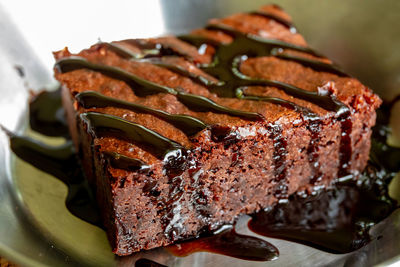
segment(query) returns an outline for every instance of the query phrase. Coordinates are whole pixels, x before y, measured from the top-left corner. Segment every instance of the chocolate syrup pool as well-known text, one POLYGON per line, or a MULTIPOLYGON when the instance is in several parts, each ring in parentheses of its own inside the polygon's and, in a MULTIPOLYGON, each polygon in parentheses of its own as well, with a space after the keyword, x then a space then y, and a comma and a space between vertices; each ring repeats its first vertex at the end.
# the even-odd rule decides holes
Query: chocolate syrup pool
MULTIPOLYGON (((310 246, 325 251, 333 253, 347 253, 358 249, 372 240, 368 232, 372 226, 386 218, 398 207, 396 201, 390 198, 388 194, 388 186, 391 180, 400 169, 400 150, 386 144, 386 137, 390 131, 387 126, 390 115, 391 104, 386 104, 378 112, 377 124, 374 128, 370 158, 367 168, 358 180, 348 179, 339 179, 331 189, 319 191, 307 196, 291 195, 286 203, 281 203, 253 215, 248 225, 250 230, 260 235, 288 240, 310 246)), ((84 177, 67 130, 60 99, 60 90, 52 92, 42 92, 34 98, 30 105, 30 125, 33 130, 50 136, 59 136, 66 137, 67 141, 64 145, 56 147, 47 146, 32 139, 15 135, 8 132, 11 148, 17 156, 41 170, 53 175, 68 186, 68 195, 66 201, 67 208, 74 215, 90 223, 101 227, 100 217, 95 202, 94 197, 84 177)), ((242 235, 235 232, 234 228, 229 227, 216 233, 205 233, 199 238, 182 242, 170 246, 166 249, 171 253, 178 256, 186 256, 195 252, 204 251, 216 253, 247 260, 260 261, 266 261, 276 259, 279 255, 277 248, 265 240, 251 236, 242 235)))

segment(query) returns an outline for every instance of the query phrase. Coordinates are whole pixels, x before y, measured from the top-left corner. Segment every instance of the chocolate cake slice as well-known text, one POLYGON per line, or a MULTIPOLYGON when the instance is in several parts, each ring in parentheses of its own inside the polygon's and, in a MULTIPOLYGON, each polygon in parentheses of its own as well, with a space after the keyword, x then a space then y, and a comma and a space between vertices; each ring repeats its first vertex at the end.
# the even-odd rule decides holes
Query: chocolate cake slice
POLYGON ((330 185, 335 178, 352 175, 356 178, 366 165, 370 146, 371 127, 375 124, 375 110, 382 101, 356 79, 347 75, 328 59, 309 48, 301 35, 297 33, 287 14, 276 6, 266 6, 256 12, 236 14, 223 19, 214 19, 204 28, 183 36, 128 40, 108 43, 99 43, 75 55, 65 49, 56 53, 55 75, 62 85, 63 103, 67 113, 71 135, 79 153, 86 176, 95 192, 106 230, 114 252, 119 255, 128 255, 136 251, 167 245, 231 223, 241 214, 249 214, 268 207, 295 193, 308 194, 330 185))

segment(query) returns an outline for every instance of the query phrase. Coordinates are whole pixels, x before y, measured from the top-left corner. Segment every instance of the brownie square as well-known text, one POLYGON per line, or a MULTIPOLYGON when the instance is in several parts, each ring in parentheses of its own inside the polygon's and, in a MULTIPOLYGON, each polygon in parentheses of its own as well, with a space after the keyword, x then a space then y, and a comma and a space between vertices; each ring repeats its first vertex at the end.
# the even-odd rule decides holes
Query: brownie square
POLYGON ((136 251, 167 245, 179 240, 195 237, 204 231, 214 230, 224 224, 232 223, 240 214, 250 214, 269 207, 295 193, 308 194, 330 185, 335 178, 350 175, 357 177, 366 165, 370 146, 371 127, 375 124, 375 111, 382 101, 357 79, 347 75, 329 60, 308 47, 302 36, 297 32, 288 15, 275 5, 269 5, 256 12, 236 14, 222 19, 214 19, 204 28, 183 36, 148 39, 132 39, 109 43, 99 43, 75 55, 65 49, 54 53, 56 59, 55 76, 62 84, 63 104, 66 110, 71 134, 81 159, 85 174, 94 190, 111 245, 116 255, 128 255, 136 251))

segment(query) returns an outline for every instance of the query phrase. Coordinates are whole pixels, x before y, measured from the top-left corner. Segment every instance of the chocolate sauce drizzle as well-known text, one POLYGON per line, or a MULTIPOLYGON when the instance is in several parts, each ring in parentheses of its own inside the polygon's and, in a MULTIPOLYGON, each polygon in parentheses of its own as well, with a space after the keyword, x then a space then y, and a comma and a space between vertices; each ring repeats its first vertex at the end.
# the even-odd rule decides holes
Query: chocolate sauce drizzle
POLYGON ((349 173, 348 169, 349 170, 351 162, 352 148, 352 142, 351 138, 352 128, 352 123, 351 119, 347 117, 344 117, 339 120, 340 121, 341 129, 342 135, 341 133, 340 145, 339 158, 340 162, 339 169, 339 177, 341 176, 345 176, 349 173))
MULTIPOLYGON (((341 76, 348 76, 333 64, 324 63, 320 60, 314 60, 288 54, 283 50, 292 50, 308 54, 317 57, 321 57, 312 49, 277 40, 266 39, 252 34, 246 34, 224 25, 208 25, 206 29, 212 31, 220 31, 233 37, 233 41, 228 44, 222 44, 206 38, 191 35, 181 36, 180 39, 198 46, 206 44, 212 45, 216 48, 213 63, 204 65, 197 64, 201 69, 218 80, 217 83, 200 75, 194 74, 180 66, 168 64, 162 61, 163 56, 178 54, 190 60, 187 55, 159 44, 148 43, 144 40, 131 41, 145 51, 141 53, 135 53, 124 47, 115 43, 101 43, 123 58, 138 61, 145 61, 170 70, 206 87, 220 97, 234 97, 246 100, 263 101, 284 106, 301 113, 304 119, 309 120, 318 117, 313 112, 292 102, 280 98, 252 95, 246 93, 248 87, 255 86, 273 86, 292 96, 308 101, 330 111, 334 111, 341 120, 343 135, 341 143, 340 155, 341 174, 346 174, 349 166, 345 165, 348 161, 351 150, 349 120, 345 120, 349 113, 349 108, 329 92, 309 91, 278 81, 252 78, 245 75, 240 71, 240 67, 249 57, 274 56, 286 60, 293 61, 315 70, 329 72, 341 76)), ((83 58, 70 57, 59 60, 56 65, 59 71, 63 73, 79 69, 89 69, 126 82, 138 96, 160 93, 174 94, 178 100, 193 110, 202 112, 211 111, 241 117, 252 120, 263 119, 260 114, 241 111, 224 107, 205 97, 184 92, 180 88, 175 89, 150 82, 124 70, 116 67, 92 63, 83 58)), ((196 118, 185 115, 174 115, 132 103, 124 102, 91 93, 91 98, 99 100, 98 107, 111 106, 125 108, 139 112, 150 113, 167 121, 182 130, 189 136, 193 135, 206 128, 205 124, 196 118)), ((267 13, 257 13, 257 15, 265 16, 291 27, 288 23, 278 19, 267 13)), ((316 154, 311 143, 308 150, 311 154, 310 158, 315 158, 316 154)), ((97 102, 92 101, 88 106, 95 107, 97 102)), ((284 141, 275 138, 278 144, 284 141)), ((281 166, 275 165, 284 169, 284 160, 281 166)), ((275 171, 283 176, 285 172, 275 171)), ((315 176, 311 179, 318 180, 319 176, 315 176)), ((275 151, 276 154, 285 151, 275 151)), ((310 163, 315 164, 317 159, 310 163)), ((311 131, 311 135, 317 135, 311 131)))
MULTIPOLYGON (((219 25, 210 25, 206 29, 222 31, 232 36, 235 39, 229 44, 222 44, 207 38, 189 35, 178 37, 181 39, 194 45, 199 46, 203 44, 211 44, 217 48, 214 58, 213 63, 206 65, 199 65, 199 67, 209 74, 215 76, 219 79, 219 82, 213 82, 203 76, 194 74, 178 66, 163 63, 159 60, 153 58, 145 61, 168 69, 180 75, 185 76, 217 93, 221 97, 238 97, 238 91, 242 91, 242 87, 255 86, 273 86, 278 88, 293 96, 309 101, 328 110, 340 113, 348 112, 348 107, 330 95, 319 94, 318 92, 310 92, 282 82, 256 79, 246 76, 240 72, 240 65, 251 56, 275 56, 287 60, 295 61, 306 66, 319 71, 324 71, 343 76, 348 76, 336 66, 332 64, 325 63, 319 60, 313 60, 283 53, 283 49, 289 49, 306 53, 313 55, 317 55, 315 51, 305 47, 295 45, 277 40, 264 39, 254 35, 242 33, 225 26, 219 25)), ((138 55, 119 45, 111 43, 106 45, 115 52, 125 58, 134 59, 138 59, 138 55)), ((281 98, 279 102, 272 99, 254 96, 251 100, 258 100, 270 102, 277 104, 284 104, 286 107, 296 105, 281 98)), ((160 52, 159 56, 163 56, 160 52)))
POLYGON ((146 164, 146 163, 138 159, 133 158, 114 152, 106 151, 102 153, 104 154, 103 155, 108 161, 113 168, 122 169, 130 171, 143 172, 149 169, 151 167, 147 165, 146 164))
POLYGON ((320 142, 320 138, 321 120, 317 119, 309 122, 311 123, 308 125, 308 129, 310 133, 310 140, 308 148, 307 147, 308 160, 310 164, 311 174, 311 178, 310 183, 315 184, 321 180, 323 174, 321 173, 318 158, 319 160, 318 147, 318 146, 320 142))
POLYGON ((277 57, 281 59, 289 60, 297 62, 302 64, 303 65, 319 71, 323 71, 332 73, 338 75, 338 76, 347 77, 348 75, 336 65, 329 63, 325 63, 321 61, 312 60, 307 58, 300 57, 288 54, 281 51, 281 49, 276 49, 278 50, 272 50, 272 54, 277 57))
MULTIPOLYGON (((252 95, 246 95, 243 89, 250 86, 271 86, 282 90, 286 93, 295 97, 308 101, 321 107, 329 111, 334 111, 339 115, 347 114, 349 111, 348 107, 336 99, 333 95, 326 93, 307 91, 292 85, 278 81, 252 78, 245 75, 240 71, 240 65, 250 57, 259 56, 279 56, 287 60, 295 61, 306 66, 319 71, 327 71, 335 74, 342 73, 337 67, 331 64, 327 64, 317 60, 312 60, 283 54, 279 51, 283 49, 289 49, 313 55, 317 55, 314 51, 306 47, 299 46, 277 40, 264 39, 255 35, 242 33, 226 26, 218 25, 209 25, 206 29, 211 30, 221 31, 233 37, 233 41, 228 44, 215 44, 215 41, 202 37, 188 35, 179 37, 180 39, 198 46, 205 43, 215 45, 217 50, 214 57, 213 63, 199 66, 204 71, 224 82, 224 84, 215 84, 207 86, 211 91, 222 97, 238 97, 243 99, 265 101, 277 104, 283 104, 287 107, 290 106, 298 111, 305 111, 305 108, 300 108, 292 102, 281 99, 277 100, 273 98, 263 97, 252 95)), ((306 117, 312 113, 308 111, 302 115, 306 117)))
POLYGON ((207 127, 207 124, 198 119, 191 116, 186 115, 182 114, 171 114, 167 112, 161 110, 150 108, 146 106, 106 96, 94 91, 87 91, 77 94, 75 97, 82 106, 86 108, 92 108, 94 107, 99 108, 108 107, 110 106, 129 110, 140 113, 145 113, 153 115, 168 122, 176 127, 182 131, 187 135, 190 136, 194 135, 207 127))
MULTIPOLYGON (((228 44, 221 44, 217 49, 215 56, 217 64, 212 64, 201 68, 207 73, 215 76, 226 83, 222 86, 211 86, 211 90, 216 92, 219 96, 231 97, 235 97, 237 88, 251 86, 272 86, 282 90, 286 93, 295 97, 308 101, 321 107, 329 111, 334 111, 340 114, 348 111, 348 107, 339 101, 334 96, 320 94, 319 92, 307 91, 292 85, 278 81, 252 78, 247 76, 240 72, 240 65, 250 57, 275 56, 277 49, 289 49, 313 55, 315 55, 314 51, 308 48, 276 40, 265 39, 255 35, 242 33, 226 26, 220 25, 208 25, 207 30, 221 31, 233 37, 233 41, 228 44)), ((328 68, 320 69, 326 64, 319 61, 303 59, 297 57, 285 58, 303 65, 306 61, 313 62, 306 65, 318 71, 323 71, 336 72, 336 67, 330 64, 328 68)))
MULTIPOLYGON (((234 93, 236 98, 249 100, 269 102, 275 104, 281 105, 299 112, 303 114, 304 117, 309 118, 317 116, 317 115, 308 109, 300 106, 290 101, 279 98, 273 97, 262 97, 251 95, 247 95, 245 92, 247 88, 248 82, 246 82, 245 86, 239 86, 240 82, 238 82, 234 93)), ((226 82, 220 81, 215 82, 203 76, 192 73, 179 66, 163 63, 159 58, 151 57, 153 58, 148 58, 140 60, 140 62, 147 62, 168 69, 173 72, 178 74, 189 78, 193 81, 199 84, 209 88, 216 88, 225 86, 226 82)), ((111 43, 102 43, 121 56, 121 57, 126 58, 133 60, 141 57, 127 49, 115 44, 111 43)), ((234 58, 232 71, 236 74, 235 75, 241 78, 252 82, 251 86, 252 85, 257 85, 257 81, 253 79, 242 74, 239 70, 241 61, 239 57, 234 58)), ((265 86, 265 81, 260 83, 265 86)), ((235 77, 231 77, 229 79, 231 80, 235 77)))
POLYGON ((132 141, 140 144, 144 144, 152 148, 152 151, 156 157, 163 159, 168 153, 177 150, 184 150, 186 149, 176 142, 165 137, 143 126, 115 116, 111 115, 94 112, 80 114, 81 119, 86 122, 95 136, 103 136, 112 135, 116 133, 119 137, 126 138, 132 141))
POLYGON ((179 90, 179 88, 175 89, 150 82, 139 77, 120 68, 99 64, 92 63, 81 57, 70 57, 59 60, 56 64, 56 66, 62 73, 84 68, 96 71, 113 78, 121 80, 127 83, 138 96, 144 96, 157 93, 163 93, 175 95, 179 101, 186 105, 190 108, 197 111, 206 112, 210 111, 214 112, 227 114, 233 116, 237 116, 252 120, 260 120, 263 118, 259 113, 249 112, 233 109, 219 105, 210 99, 205 97, 184 92, 179 90))
POLYGON ((292 195, 287 203, 280 203, 269 209, 255 214, 249 224, 249 228, 260 235, 288 240, 314 247, 332 253, 349 253, 362 247, 372 240, 369 231, 374 225, 390 215, 397 206, 397 202, 388 196, 388 185, 395 174, 384 171, 373 162, 370 162, 362 177, 358 181, 350 180, 343 182, 339 182, 332 188, 320 192, 314 197, 303 197, 299 195, 292 195))
POLYGON ((56 90, 50 92, 44 91, 35 96, 31 99, 30 108, 30 125, 33 130, 46 135, 51 136, 62 136, 68 134, 68 130, 67 123, 65 119, 65 114, 61 104, 61 90, 56 90))
POLYGON ((287 192, 287 185, 285 184, 285 180, 287 167, 285 163, 287 154, 287 143, 286 139, 282 134, 282 127, 274 125, 269 127, 270 137, 273 140, 274 144, 273 160, 274 164, 274 177, 273 181, 277 184, 274 191, 274 196, 279 199, 284 199, 288 197, 287 192))

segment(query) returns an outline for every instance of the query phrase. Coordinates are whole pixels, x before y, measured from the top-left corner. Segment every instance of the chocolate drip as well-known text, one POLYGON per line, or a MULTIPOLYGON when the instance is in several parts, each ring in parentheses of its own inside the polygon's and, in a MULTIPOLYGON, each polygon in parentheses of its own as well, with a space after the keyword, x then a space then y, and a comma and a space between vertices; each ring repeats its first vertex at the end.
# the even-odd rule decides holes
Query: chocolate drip
POLYGON ((264 120, 263 116, 257 113, 249 112, 233 109, 226 107, 220 105, 216 103, 208 98, 183 92, 178 92, 177 96, 178 100, 193 110, 201 112, 208 112, 210 111, 218 113, 228 114, 232 116, 237 116, 253 120, 264 120))
POLYGON ((31 115, 29 120, 31 128, 36 131, 43 134, 51 136, 63 136, 68 132, 67 123, 65 119, 64 109, 62 108, 61 101, 61 92, 60 87, 58 90, 52 91, 44 91, 34 96, 30 103, 29 107, 29 111, 31 115))
POLYGON ((282 134, 282 128, 278 125, 272 125, 268 127, 270 138, 273 142, 274 151, 273 152, 274 176, 273 180, 276 184, 274 192, 274 196, 279 199, 284 199, 288 197, 288 191, 287 193, 288 188, 285 180, 287 168, 286 161, 286 157, 288 153, 287 148, 287 143, 286 139, 282 134))
POLYGON ((181 202, 187 187, 184 179, 179 175, 169 175, 169 182, 168 199, 163 199, 161 209, 158 213, 161 219, 163 230, 163 235, 173 242, 178 240, 184 236, 185 231, 186 227, 183 223, 186 219, 184 214, 181 213, 182 206, 183 206, 181 202))
POLYGON ((249 14, 254 15, 255 15, 271 19, 283 25, 289 29, 292 33, 297 33, 297 29, 296 28, 293 24, 292 22, 282 18, 269 12, 263 11, 254 11, 249 14))
POLYGON ((274 125, 269 127, 270 137, 271 140, 273 140, 274 144, 273 143, 274 149, 273 155, 274 165, 274 180, 277 182, 283 180, 286 174, 286 164, 285 164, 287 153, 288 155, 287 146, 287 142, 285 138, 283 137, 282 133, 282 129, 279 125, 274 125))
MULTIPOLYGON (((100 216, 97 210, 94 197, 91 192, 87 181, 83 176, 83 172, 77 158, 71 141, 68 141, 63 145, 55 147, 44 144, 32 139, 15 135, 7 131, 10 141, 11 149, 19 158, 41 170, 54 176, 68 186, 68 194, 65 202, 68 209, 72 214, 85 221, 101 227, 101 223, 100 216)), ((54 124, 51 123, 43 128, 54 127, 54 124)))
POLYGON ((168 64, 164 63, 158 58, 154 58, 150 59, 142 60, 142 62, 148 62, 153 64, 167 69, 182 76, 188 77, 189 78, 193 81, 199 84, 207 87, 214 86, 223 86, 224 82, 223 81, 219 81, 215 82, 201 75, 198 75, 188 71, 185 69, 177 65, 168 64))
POLYGON ((128 139, 136 143, 143 145, 149 146, 156 157, 163 159, 169 154, 178 150, 186 150, 180 144, 161 135, 139 124, 134 123, 112 115, 104 114, 93 112, 80 114, 81 119, 86 122, 91 131, 94 136, 100 136, 116 134, 120 137, 128 139))
POLYGON ((168 246, 166 250, 177 256, 184 257, 196 252, 209 252, 233 257, 246 260, 259 261, 269 261, 277 259, 279 255, 278 249, 270 243, 259 238, 238 234, 233 228, 229 230, 226 230, 219 234, 179 243, 175 245, 168 246))
MULTIPOLYGON (((320 56, 317 52, 308 47, 301 46, 279 40, 275 39, 268 39, 249 33, 247 34, 234 29, 229 26, 221 24, 211 24, 206 27, 207 30, 220 31, 233 37, 234 39, 232 43, 228 44, 229 48, 234 44, 237 48, 243 51, 249 51, 250 55, 252 54, 256 54, 259 56, 267 56, 271 55, 271 50, 274 48, 288 49, 306 53, 317 56, 320 56), (253 45, 253 47, 249 46, 247 45, 253 45)), ((240 53, 235 53, 236 55, 241 54, 246 54, 248 53, 238 52, 240 53)))
POLYGON ((86 91, 81 93, 80 93, 75 96, 78 102, 85 108, 91 108, 95 107, 100 108, 111 106, 130 110, 135 112, 151 114, 170 123, 185 133, 186 135, 191 136, 199 132, 207 127, 207 124, 196 118, 187 115, 181 114, 171 114, 167 112, 160 110, 154 109, 143 105, 137 104, 122 100, 106 96, 94 91, 86 91))
POLYGON ((400 149, 389 146, 386 142, 388 131, 388 119, 390 115, 390 105, 383 105, 377 112, 377 124, 374 128, 370 158, 366 169, 358 180, 349 179, 342 182, 338 182, 331 188, 320 192, 314 196, 308 196, 292 195, 287 203, 281 203, 268 210, 257 213, 249 223, 249 228, 260 235, 292 241, 314 247, 318 249, 333 253, 348 253, 358 249, 371 241, 369 231, 373 226, 387 217, 399 207, 397 202, 389 196, 388 184, 400 170, 400 149))
MULTIPOLYGON (((323 95, 318 92, 310 91, 306 91, 294 86, 283 83, 278 81, 249 79, 247 86, 270 86, 278 88, 282 90, 286 93, 293 96, 307 101, 317 105, 329 111, 333 111, 338 114, 342 114, 347 113, 348 107, 339 101, 332 95, 323 95)), ((263 97, 259 97, 260 101, 263 97)))
POLYGON ((350 165, 351 161, 352 149, 352 140, 351 136, 352 130, 352 122, 350 118, 347 117, 345 118, 340 119, 341 133, 340 143, 339 156, 339 177, 345 176, 350 173, 349 172, 350 165))
POLYGON ((369 231, 372 226, 386 218, 397 206, 395 201, 389 197, 387 185, 393 176, 378 169, 370 162, 367 170, 359 181, 350 180, 346 182, 336 184, 334 188, 323 191, 313 197, 304 198, 298 195, 292 195, 287 203, 279 204, 268 210, 257 213, 249 223, 249 228, 260 235, 292 241, 310 246, 332 253, 347 253, 357 250, 371 241, 369 231))
POLYGON ((246 94, 245 92, 247 88, 245 87, 243 88, 239 88, 236 90, 236 94, 237 98, 258 101, 263 101, 281 105, 287 108, 292 109, 301 114, 302 114, 303 118, 308 120, 311 119, 316 118, 318 115, 313 112, 309 109, 298 105, 290 101, 289 101, 274 97, 263 97, 250 94, 246 94))
POLYGON ((318 149, 320 141, 320 131, 321 121, 319 120, 313 120, 315 121, 310 121, 310 122, 307 128, 308 128, 310 135, 310 141, 307 149, 308 159, 310 165, 311 173, 311 177, 310 181, 313 185, 314 184, 321 180, 323 174, 320 171, 319 158, 318 149))
POLYGON ((190 56, 180 52, 181 51, 174 50, 169 47, 159 43, 152 43, 146 40, 142 39, 130 39, 123 41, 133 45, 141 49, 141 53, 135 53, 131 51, 116 43, 98 43, 101 45, 106 46, 111 50, 116 53, 120 56, 124 58, 138 60, 147 58, 158 57, 168 55, 176 55, 184 57, 191 61, 192 59, 190 56))
POLYGON ((58 70, 62 73, 73 71, 79 69, 88 69, 99 72, 103 74, 112 78, 120 80, 125 82, 134 90, 137 95, 141 96, 145 96, 151 94, 160 93, 175 94, 177 93, 174 89, 147 81, 123 69, 116 67, 106 65, 98 64, 90 62, 85 59, 81 57, 69 57, 57 61, 55 65, 58 70))
POLYGON ((9 136, 11 149, 22 159, 30 163, 39 169, 43 169, 48 173, 57 177, 62 181, 66 183, 75 178, 74 168, 71 168, 71 166, 77 165, 73 146, 71 141, 69 141, 65 144, 60 146, 54 147, 41 143, 28 137, 17 136, 10 132, 6 132, 9 136))
MULTIPOLYGON (((115 43, 112 43, 102 42, 98 45, 105 46, 110 50, 117 54, 121 57, 127 59, 137 59, 144 58, 144 56, 142 56, 146 53, 135 53, 130 50, 125 48, 122 46, 115 43)), ((159 52, 157 49, 156 51, 157 55, 159 52)))

